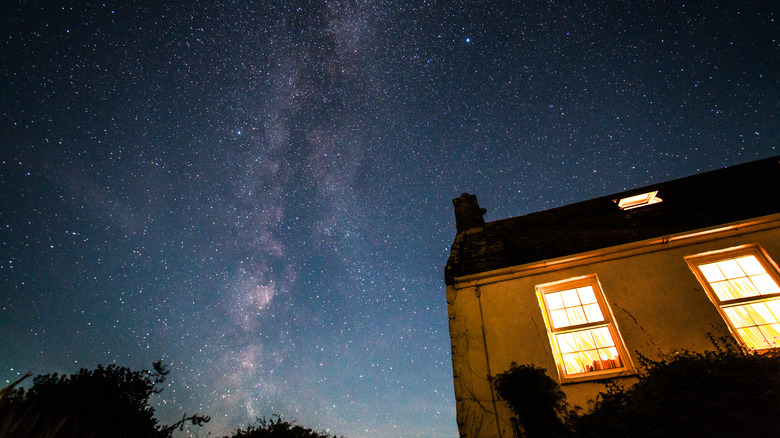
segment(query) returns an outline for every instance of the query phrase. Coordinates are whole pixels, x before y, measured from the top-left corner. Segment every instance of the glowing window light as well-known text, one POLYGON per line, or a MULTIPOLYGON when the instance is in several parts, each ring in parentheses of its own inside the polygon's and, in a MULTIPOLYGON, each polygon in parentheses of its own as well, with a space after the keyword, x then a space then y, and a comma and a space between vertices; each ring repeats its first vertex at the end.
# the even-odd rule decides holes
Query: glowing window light
POLYGON ((780 286, 778 286, 777 273, 772 269, 768 258, 757 247, 742 247, 733 250, 689 258, 698 277, 734 334, 748 349, 763 350, 780 346, 780 286))
POLYGON ((615 201, 622 210, 627 210, 631 209, 645 206, 662 202, 662 199, 657 197, 658 191, 654 191, 619 199, 615 201))
POLYGON ((562 382, 584 380, 589 378, 604 377, 604 374, 616 374, 631 370, 630 363, 624 360, 625 349, 620 340, 595 275, 544 285, 537 286, 539 301, 547 317, 545 320, 559 373, 562 382))

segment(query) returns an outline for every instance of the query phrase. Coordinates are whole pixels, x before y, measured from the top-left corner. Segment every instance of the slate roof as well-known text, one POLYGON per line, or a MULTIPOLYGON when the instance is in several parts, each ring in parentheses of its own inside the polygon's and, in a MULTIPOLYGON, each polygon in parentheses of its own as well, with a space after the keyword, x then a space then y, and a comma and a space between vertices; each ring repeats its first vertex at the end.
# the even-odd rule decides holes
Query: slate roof
POLYGON ((780 156, 695 175, 552 209, 486 223, 482 231, 460 232, 456 236, 445 271, 445 282, 453 285, 455 277, 551 259, 648 239, 730 223, 780 212, 780 156), (621 210, 613 200, 657 190, 660 203, 630 210, 621 210))

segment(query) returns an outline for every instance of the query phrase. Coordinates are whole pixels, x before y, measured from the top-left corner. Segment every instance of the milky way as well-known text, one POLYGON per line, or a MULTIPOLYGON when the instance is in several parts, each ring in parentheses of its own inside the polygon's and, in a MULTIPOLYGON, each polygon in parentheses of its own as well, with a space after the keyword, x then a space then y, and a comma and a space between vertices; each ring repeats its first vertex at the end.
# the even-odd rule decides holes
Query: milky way
POLYGON ((633 6, 603 2, 572 6, 569 2, 378 2, 364 1, 284 2, 154 2, 90 3, 64 7, 38 2, 4 2, 0 7, 0 334, 0 384, 26 373, 66 373, 111 362, 141 370, 160 358, 173 370, 164 391, 155 398, 159 418, 168 423, 195 411, 214 418, 199 434, 220 436, 259 417, 277 413, 302 425, 351 437, 448 437, 457 436, 443 270, 455 230, 451 199, 465 192, 476 193, 490 220, 528 213, 634 187, 776 155, 780 109, 780 31, 777 8, 750 2, 716 2, 700 6, 665 1, 633 6))

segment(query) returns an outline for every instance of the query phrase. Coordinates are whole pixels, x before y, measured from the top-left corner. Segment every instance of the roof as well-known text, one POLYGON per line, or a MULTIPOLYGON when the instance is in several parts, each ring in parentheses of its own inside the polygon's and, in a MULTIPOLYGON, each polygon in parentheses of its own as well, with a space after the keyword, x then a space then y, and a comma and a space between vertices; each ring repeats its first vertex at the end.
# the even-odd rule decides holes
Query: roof
MULTIPOLYGON (((769 158, 644 187, 535 213, 484 223, 484 227, 458 231, 445 270, 445 280, 448 285, 457 277, 561 257, 643 240, 716 226, 780 212, 780 156, 769 158), (657 190, 662 202, 624 211, 619 208, 616 201, 622 198, 657 190)), ((466 194, 454 201, 457 210, 459 200, 471 196, 477 208, 475 196, 466 194)))

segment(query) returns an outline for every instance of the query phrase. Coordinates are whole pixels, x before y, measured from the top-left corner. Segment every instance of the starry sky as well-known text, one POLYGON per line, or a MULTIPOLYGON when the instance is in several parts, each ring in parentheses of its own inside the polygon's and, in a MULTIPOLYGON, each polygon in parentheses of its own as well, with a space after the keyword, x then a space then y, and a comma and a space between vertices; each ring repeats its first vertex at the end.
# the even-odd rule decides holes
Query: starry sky
POLYGON ((451 199, 465 192, 475 193, 492 221, 778 154, 780 85, 780 7, 768 1, 671 2, 455 1, 188 1, 58 2, 9 0, 0 9, 0 384, 26 373, 70 373, 110 362, 141 370, 160 358, 173 370, 163 392, 154 398, 160 420, 171 424, 185 412, 211 415, 212 421, 199 433, 220 436, 259 417, 277 413, 302 425, 349 437, 457 437, 443 270, 455 231, 451 199))

